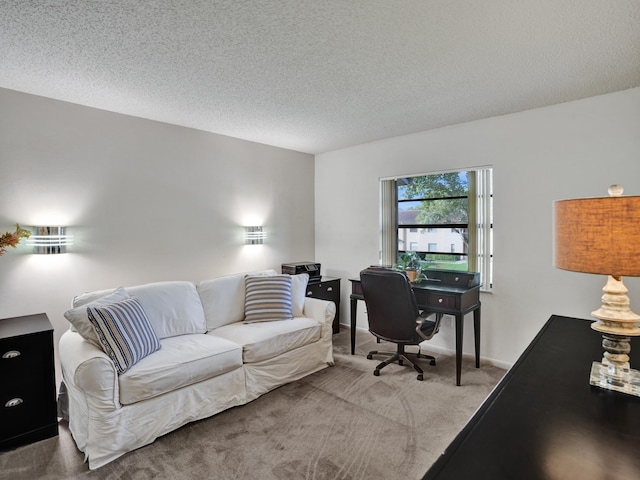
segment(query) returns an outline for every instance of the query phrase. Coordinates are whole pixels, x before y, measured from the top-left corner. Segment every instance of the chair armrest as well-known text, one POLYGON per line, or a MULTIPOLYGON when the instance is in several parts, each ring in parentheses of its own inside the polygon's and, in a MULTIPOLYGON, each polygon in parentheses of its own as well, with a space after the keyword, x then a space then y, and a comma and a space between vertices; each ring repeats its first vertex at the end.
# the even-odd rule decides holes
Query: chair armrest
POLYGON ((430 340, 434 335, 438 333, 441 321, 443 317, 443 313, 436 313, 435 321, 427 318, 431 316, 432 312, 421 312, 417 320, 417 324, 416 331, 420 337, 426 340, 430 340), (423 315, 426 313, 426 316, 423 315))
POLYGON ((68 330, 62 336, 59 342, 59 353, 64 381, 71 397, 83 396, 89 414, 93 415, 97 412, 111 412, 120 408, 118 378, 117 371, 113 362, 104 352, 94 345, 86 341, 76 332, 68 330))
POLYGON ((303 312, 305 316, 317 320, 321 325, 331 327, 336 313, 336 307, 334 302, 310 297, 305 297, 305 300, 303 308, 303 312))

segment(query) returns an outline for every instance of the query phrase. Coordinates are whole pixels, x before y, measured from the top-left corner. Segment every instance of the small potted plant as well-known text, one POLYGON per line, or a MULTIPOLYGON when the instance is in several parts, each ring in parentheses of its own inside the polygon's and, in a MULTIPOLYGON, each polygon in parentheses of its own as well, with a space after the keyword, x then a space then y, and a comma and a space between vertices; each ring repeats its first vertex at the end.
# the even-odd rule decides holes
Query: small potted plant
POLYGON ((419 281, 421 277, 421 264, 419 255, 415 252, 406 252, 399 257, 399 263, 393 266, 398 270, 405 271, 410 281, 413 282, 419 281))

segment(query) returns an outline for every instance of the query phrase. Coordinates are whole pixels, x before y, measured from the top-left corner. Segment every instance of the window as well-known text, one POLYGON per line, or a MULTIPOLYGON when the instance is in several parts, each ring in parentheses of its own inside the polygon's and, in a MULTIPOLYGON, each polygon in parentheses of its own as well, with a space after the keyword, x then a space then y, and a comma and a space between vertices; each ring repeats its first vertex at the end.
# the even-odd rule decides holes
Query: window
POLYGON ((406 250, 418 251, 423 268, 433 268, 453 270, 480 271, 483 290, 492 290, 492 168, 473 169, 407 177, 400 177, 382 180, 382 264, 395 264, 406 250))

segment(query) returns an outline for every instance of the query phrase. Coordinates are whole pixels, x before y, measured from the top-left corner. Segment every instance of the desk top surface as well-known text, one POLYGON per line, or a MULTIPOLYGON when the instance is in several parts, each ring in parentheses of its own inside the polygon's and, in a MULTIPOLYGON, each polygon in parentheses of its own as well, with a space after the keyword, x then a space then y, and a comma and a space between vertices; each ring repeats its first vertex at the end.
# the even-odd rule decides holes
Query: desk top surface
MULTIPOLYGON (((588 382, 592 362, 602 358, 601 335, 590 328, 591 321, 557 316, 552 316, 531 344, 444 453, 425 475, 424 480, 493 479, 582 479, 640 479, 640 398, 593 387, 588 382)), ((640 337, 632 338, 631 367, 640 369, 640 337)))
MULTIPOLYGON (((481 289, 481 285, 476 285, 471 287, 451 285, 452 284, 443 283, 439 281, 433 281, 428 280, 410 284, 414 290, 423 290, 446 293, 461 294, 481 289)), ((358 284, 362 281, 358 278, 350 278, 349 281, 353 283, 358 284)))

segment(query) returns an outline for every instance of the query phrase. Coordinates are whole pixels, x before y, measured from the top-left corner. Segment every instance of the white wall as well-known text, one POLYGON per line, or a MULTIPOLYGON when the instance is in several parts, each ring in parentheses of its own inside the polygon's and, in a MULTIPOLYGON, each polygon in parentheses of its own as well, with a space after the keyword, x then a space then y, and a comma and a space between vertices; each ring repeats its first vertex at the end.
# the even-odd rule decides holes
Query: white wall
MULTIPOLYGON (((640 87, 622 92, 380 141, 316 156, 316 260, 322 263, 325 274, 343 277, 341 316, 343 324, 349 321, 349 278, 357 277, 362 268, 379 262, 379 178, 489 165, 494 167, 495 276, 493 294, 482 294, 482 355, 498 363, 509 364, 515 361, 551 314, 588 318, 598 306, 605 277, 562 271, 552 266, 552 202, 559 199, 607 195, 608 185, 615 183, 623 184, 626 194, 640 195, 640 87)), ((447 326, 432 342, 437 348, 454 349, 453 330, 447 326)), ((640 312, 640 280, 625 279, 634 310, 640 312)), ((472 354, 472 323, 470 317, 466 320, 465 353, 472 354)), ((358 325, 366 328, 366 317, 359 313, 358 325)), ((361 302, 358 313, 365 309, 361 302)))
MULTIPOLYGON (((501 363, 513 363, 551 313, 587 318, 596 307, 605 278, 556 270, 552 265, 552 203, 555 199, 604 195, 610 183, 623 183, 628 194, 640 194, 640 88, 579 101, 376 142, 316 156, 314 213, 314 165, 310 155, 0 89, 0 233, 15 224, 66 224, 77 242, 67 255, 33 256, 24 244, 0 257, 0 318, 46 311, 54 324, 56 341, 68 325, 62 315, 74 295, 83 291, 172 279, 196 280, 256 268, 277 268, 284 261, 315 260, 322 263, 323 274, 343 277, 342 320, 347 324, 349 282, 361 269, 379 260, 379 178, 485 165, 494 165, 495 195, 495 293, 483 295, 482 354, 501 363), (262 223, 269 236, 265 246, 242 246, 241 226, 250 223, 262 223)), ((640 280, 625 278, 635 310, 640 312, 640 280)), ((453 332, 446 326, 433 342, 436 347, 453 349, 453 332)), ((470 320, 466 321, 465 352, 472 353, 470 320)), ((367 326, 362 313, 358 325, 367 326)))
POLYGON ((90 290, 168 280, 200 280, 220 275, 264 268, 279 269, 282 262, 314 259, 314 171, 313 156, 214 134, 131 117, 21 93, 0 88, 0 234, 8 230, 17 222, 23 225, 67 225, 76 242, 65 255, 33 255, 24 244, 0 257, 0 318, 46 312, 54 325, 56 342, 68 325, 63 315, 75 294, 90 290), (268 237, 263 246, 243 245, 243 225, 263 224, 268 237))

